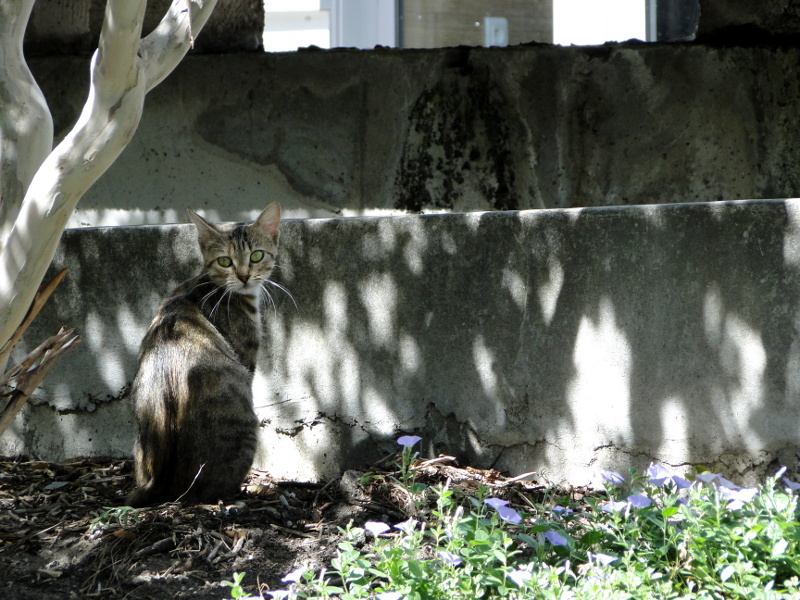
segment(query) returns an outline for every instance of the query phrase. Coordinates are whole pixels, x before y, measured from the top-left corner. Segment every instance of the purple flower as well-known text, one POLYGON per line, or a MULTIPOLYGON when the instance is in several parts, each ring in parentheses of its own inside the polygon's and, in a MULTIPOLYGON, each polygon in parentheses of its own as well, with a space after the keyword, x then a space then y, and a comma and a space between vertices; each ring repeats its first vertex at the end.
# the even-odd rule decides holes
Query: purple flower
POLYGON ((673 474, 672 480, 675 484, 678 489, 685 489, 691 487, 691 482, 684 478, 673 474))
POLYGON ((516 570, 508 573, 509 580, 510 579, 519 586, 522 587, 526 582, 530 581, 532 576, 530 572, 521 570, 516 570))
POLYGON ((706 473, 700 473, 695 475, 695 478, 703 482, 708 484, 720 478, 719 474, 704 472, 706 473))
POLYGON ((300 580, 306 571, 306 567, 301 567, 289 573, 280 580, 283 582, 296 582, 300 580))
POLYGON ((389 591, 385 592, 376 594, 376 598, 379 600, 398 600, 402 597, 401 593, 394 591, 389 591))
POLYGON ((604 470, 601 473, 602 478, 607 482, 615 486, 618 486, 624 484, 624 479, 620 473, 612 471, 604 470))
POLYGON ((485 504, 493 508, 497 511, 500 518, 505 521, 516 524, 521 522, 521 516, 513 509, 507 506, 510 502, 497 498, 489 498, 484 500, 485 504))
POLYGON ((613 556, 601 553, 592 553, 590 551, 587 555, 589 559, 595 561, 602 566, 606 566, 617 560, 617 558, 613 556))
POLYGON ((410 448, 423 439, 418 436, 408 435, 406 436, 402 436, 397 439, 397 443, 405 448, 410 448))
POLYGON ((653 463, 651 463, 646 472, 650 478, 648 482, 658 487, 663 486, 671 482, 679 489, 684 489, 690 487, 691 483, 684 478, 673 474, 662 465, 653 463))
POLYGON ((651 463, 646 472, 650 478, 648 482, 658 487, 662 486, 672 479, 672 474, 663 465, 659 464, 651 463))
POLYGON ((633 507, 638 508, 648 508, 651 504, 651 500, 647 496, 640 494, 635 494, 629 496, 627 500, 633 507))
POLYGON ((489 498, 484 500, 485 504, 495 509, 508 505, 509 503, 508 501, 492 497, 494 498, 489 498))
POLYGON ((522 518, 517 511, 510 507, 506 506, 502 506, 496 509, 499 516, 503 521, 509 522, 513 524, 517 524, 521 522, 522 518))
POLYGON ((789 489, 793 491, 797 491, 800 487, 800 483, 797 483, 788 479, 784 477, 782 480, 789 489))
POLYGON ((557 505, 551 509, 554 520, 561 520, 563 516, 568 516, 574 512, 573 510, 559 505, 557 505))
POLYGON ((389 531, 390 527, 386 524, 382 522, 368 521, 364 524, 364 529, 376 536, 389 531))
POLYGON ((563 536, 555 531, 549 530, 544 533, 544 538, 551 544, 555 546, 568 546, 569 544, 568 539, 563 536))
POLYGON ((283 599, 288 598, 291 594, 291 590, 272 590, 272 591, 265 592, 275 599, 283 599))
POLYGON ((742 503, 749 502, 758 494, 758 488, 743 488, 736 490, 722 487, 718 490, 723 500, 731 501, 731 505, 736 505, 728 507, 736 509, 742 506, 742 503))
POLYGON ((777 479, 783 476, 787 470, 787 466, 781 466, 774 476, 777 479))
POLYGON ((463 561, 456 554, 444 551, 439 551, 438 554, 441 559, 445 562, 455 567, 460 565, 463 561))
POLYGON ((600 510, 607 513, 618 513, 623 511, 628 507, 628 503, 624 501, 610 501, 599 505, 600 510))
POLYGON ((419 521, 412 518, 410 518, 404 521, 395 525, 394 524, 394 528, 402 531, 406 533, 413 533, 414 530, 419 521))

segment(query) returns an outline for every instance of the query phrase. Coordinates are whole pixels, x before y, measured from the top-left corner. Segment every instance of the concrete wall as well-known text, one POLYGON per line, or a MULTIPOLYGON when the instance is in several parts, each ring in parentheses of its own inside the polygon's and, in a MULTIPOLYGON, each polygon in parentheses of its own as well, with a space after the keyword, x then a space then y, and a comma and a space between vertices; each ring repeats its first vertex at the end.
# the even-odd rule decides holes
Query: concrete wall
MULTIPOLYGON (((719 468, 736 479, 759 476, 780 462, 794 468, 800 447, 800 200, 296 221, 285 223, 279 280, 291 291, 298 305, 277 293, 277 308, 265 314, 268 332, 256 380, 256 403, 264 424, 258 466, 277 476, 316 480, 387 454, 401 432, 423 435, 425 454, 453 453, 470 463, 519 473, 536 469, 552 480, 579 484, 595 480, 602 468, 625 469, 659 459, 679 469, 697 463, 719 468)), ((27 337, 30 346, 62 325, 75 326, 86 340, 60 363, 0 443, 0 454, 28 453, 52 460, 78 455, 129 455, 135 430, 126 394, 140 340, 161 298, 175 283, 195 273, 198 258, 190 226, 68 230, 53 267, 69 266, 70 273, 27 337)))
MULTIPOLYGON (((502 49, 384 50, 190 56, 148 99, 141 128, 121 158, 82 201, 72 226, 183 221, 187 206, 222 219, 244 219, 277 198, 292 217, 550 207, 557 210, 370 219, 290 221, 285 226, 282 281, 297 298, 298 309, 284 297, 267 317, 269 332, 256 383, 257 401, 264 425, 259 465, 278 476, 316 479, 385 454, 401 431, 423 434, 427 452, 454 452, 469 462, 519 472, 534 469, 578 485, 596 478, 600 468, 624 468, 658 459, 679 467, 702 462, 744 479, 798 459, 800 206, 795 200, 705 204, 708 199, 795 197, 800 183, 798 49, 795 43, 800 8, 782 1, 702 0, 698 44, 614 44, 590 48, 531 46, 502 49)), ((162 295, 197 269, 191 230, 182 226, 68 230, 55 266, 69 265, 70 274, 25 340, 30 347, 64 324, 76 327, 86 341, 66 357, 0 442, 0 454, 28 453, 53 460, 76 455, 128 455, 134 427, 126 396, 140 339, 162 295)), ((87 58, 48 56, 30 61, 63 134, 86 100, 87 58)), ((70 20, 95 36, 98 2, 83 0, 70 20)), ((87 42, 80 36, 64 46, 69 50, 87 42)))
POLYGON ((735 43, 740 43, 749 38, 758 38, 762 43, 770 38, 781 37, 795 38, 800 30, 800 5, 790 0, 761 0, 757 2, 750 0, 699 0, 700 12, 701 17, 697 34, 699 39, 727 39, 735 43))
MULTIPOLYGON (((142 125, 124 154, 83 198, 71 222, 72 226, 176 222, 186 221, 185 208, 201 209, 214 218, 237 220, 247 218, 269 200, 280 200, 292 217, 312 217, 410 211, 456 211, 660 203, 799 196, 800 191, 800 87, 797 76, 799 47, 634 44, 598 47, 543 46, 481 49, 339 51, 193 56, 147 98, 142 125)), ((31 62, 63 132, 84 101, 86 68, 83 58, 41 58, 31 62)))

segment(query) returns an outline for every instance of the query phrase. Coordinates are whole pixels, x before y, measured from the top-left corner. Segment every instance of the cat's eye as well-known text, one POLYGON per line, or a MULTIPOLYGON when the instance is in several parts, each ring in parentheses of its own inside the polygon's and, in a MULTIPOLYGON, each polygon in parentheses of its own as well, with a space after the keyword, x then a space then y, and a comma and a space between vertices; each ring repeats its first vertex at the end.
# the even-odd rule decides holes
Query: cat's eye
POLYGON ((226 256, 222 256, 217 259, 218 264, 223 267, 226 268, 230 267, 232 264, 232 260, 230 257, 226 256))
POLYGON ((257 263, 264 259, 266 253, 262 250, 256 250, 251 253, 250 257, 250 261, 253 263, 257 263))

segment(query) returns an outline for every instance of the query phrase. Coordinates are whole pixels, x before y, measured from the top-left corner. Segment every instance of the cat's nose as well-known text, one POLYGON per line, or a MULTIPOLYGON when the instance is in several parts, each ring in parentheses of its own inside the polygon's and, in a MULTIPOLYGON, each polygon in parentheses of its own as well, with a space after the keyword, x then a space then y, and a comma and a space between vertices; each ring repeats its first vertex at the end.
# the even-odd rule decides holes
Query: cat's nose
POLYGON ((241 281, 246 284, 248 281, 250 277, 248 274, 237 274, 237 278, 241 281))

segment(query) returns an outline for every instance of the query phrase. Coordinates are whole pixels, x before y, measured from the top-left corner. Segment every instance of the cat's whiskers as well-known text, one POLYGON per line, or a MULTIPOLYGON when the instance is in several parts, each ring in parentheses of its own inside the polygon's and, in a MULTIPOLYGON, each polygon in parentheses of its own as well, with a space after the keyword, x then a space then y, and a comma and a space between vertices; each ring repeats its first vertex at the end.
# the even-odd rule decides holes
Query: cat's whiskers
POLYGON ((230 310, 231 301, 234 295, 236 288, 235 289, 236 284, 231 281, 226 281, 226 293, 228 297, 227 308, 227 313, 229 322, 231 321, 230 310))
POLYGON ((267 310, 271 307, 274 313, 277 314, 277 309, 276 304, 274 300, 266 287, 266 282, 269 280, 259 280, 259 289, 263 292, 260 296, 265 306, 265 310, 267 310))
MULTIPOLYGON (((294 305, 296 310, 300 310, 292 294, 287 288, 280 284, 272 280, 267 279, 263 283, 269 285, 270 285, 280 290, 287 295, 294 305)), ((262 283, 262 289, 263 287, 265 291, 269 296, 269 293, 262 283)))
POLYGON ((212 290, 210 291, 201 298, 199 302, 201 308, 205 306, 206 301, 218 290, 217 286, 211 281, 205 281, 200 283, 192 289, 194 290, 201 285, 213 285, 212 290))
MULTIPOLYGON (((233 293, 232 289, 229 282, 225 282, 224 286, 221 286, 216 289, 222 292, 213 308, 212 309, 209 314, 212 319, 226 296, 233 293)), ((228 318, 230 322, 230 298, 228 304, 228 318)))

